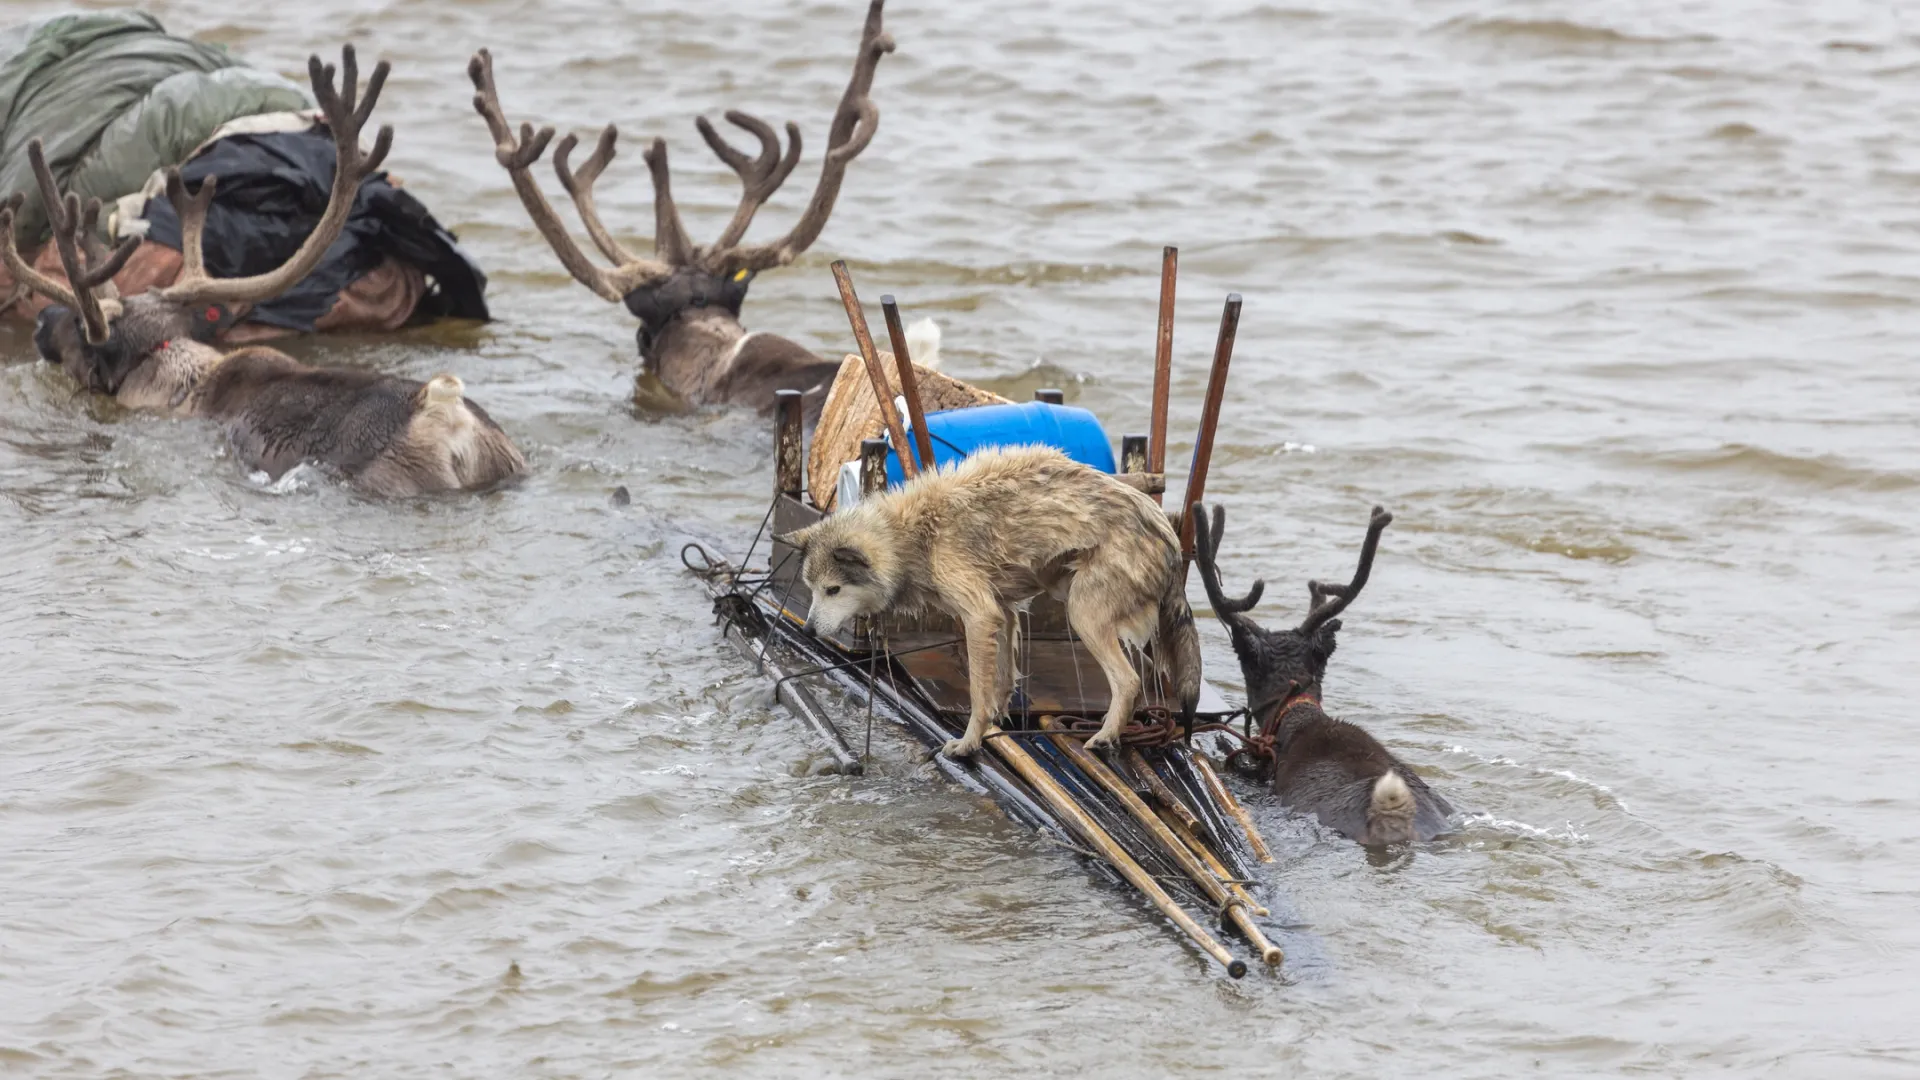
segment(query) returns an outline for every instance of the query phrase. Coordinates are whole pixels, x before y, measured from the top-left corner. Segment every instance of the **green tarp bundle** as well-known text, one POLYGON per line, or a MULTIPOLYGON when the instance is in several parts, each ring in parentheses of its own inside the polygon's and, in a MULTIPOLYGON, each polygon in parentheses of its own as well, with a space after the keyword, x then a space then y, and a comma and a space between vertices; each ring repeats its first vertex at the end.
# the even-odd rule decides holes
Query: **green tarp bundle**
POLYGON ((109 202, 140 189, 155 170, 179 163, 223 124, 250 115, 312 108, 308 93, 278 75, 242 66, 221 47, 170 36, 153 16, 131 11, 64 15, 0 30, 0 197, 16 191, 27 195, 16 226, 23 247, 46 239, 46 217, 25 149, 36 136, 43 141, 51 169, 67 191, 109 202))

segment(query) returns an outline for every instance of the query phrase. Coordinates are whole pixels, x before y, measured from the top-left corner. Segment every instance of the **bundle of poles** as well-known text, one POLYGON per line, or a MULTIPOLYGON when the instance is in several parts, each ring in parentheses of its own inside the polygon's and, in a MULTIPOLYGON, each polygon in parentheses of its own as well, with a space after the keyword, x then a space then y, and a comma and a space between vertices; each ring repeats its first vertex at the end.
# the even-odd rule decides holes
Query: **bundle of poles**
MULTIPOLYGON (((1189 912, 1188 905, 1217 912, 1221 925, 1240 932, 1263 963, 1277 966, 1284 957, 1254 921, 1267 913, 1249 894, 1254 862, 1271 863, 1274 859, 1248 815, 1203 756, 1189 746, 1129 747, 1104 760, 1090 752, 1057 716, 1042 716, 1038 732, 989 731, 988 744, 999 761, 1026 783, 1023 798, 1040 802, 1055 831, 1063 831, 1140 893, 1236 979, 1248 969, 1189 912)), ((897 302, 890 294, 880 299, 912 442, 893 403, 894 396, 847 267, 839 260, 831 268, 889 438, 865 440, 862 447, 862 487, 869 493, 885 489, 885 458, 890 441, 909 482, 923 469, 938 469, 897 302)), ((1122 475, 1163 501, 1178 250, 1168 246, 1163 252, 1149 435, 1122 438, 1122 475)), ((1184 498, 1173 516, 1186 560, 1193 559, 1194 529, 1185 510, 1203 499, 1243 299, 1230 292, 1222 315, 1184 498)), ((797 495, 801 435, 796 395, 779 410, 779 489, 797 495)), ((1043 390, 1042 400, 1060 400, 1043 390)))

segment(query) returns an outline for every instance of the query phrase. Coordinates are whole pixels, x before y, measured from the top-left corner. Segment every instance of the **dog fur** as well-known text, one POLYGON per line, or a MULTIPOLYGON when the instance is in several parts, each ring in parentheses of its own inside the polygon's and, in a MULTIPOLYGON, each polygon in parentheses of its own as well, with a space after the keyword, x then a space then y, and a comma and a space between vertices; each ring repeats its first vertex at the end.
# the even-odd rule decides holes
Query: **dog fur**
POLYGON ((1299 627, 1275 632, 1263 629, 1244 614, 1258 602, 1265 584, 1259 580, 1238 600, 1226 596, 1220 582, 1216 556, 1224 528, 1224 511, 1216 506, 1210 524, 1201 505, 1195 503, 1196 562, 1217 617, 1228 630, 1246 682, 1248 699, 1258 725, 1277 719, 1273 791, 1288 808, 1314 815, 1325 825, 1365 845, 1427 841, 1450 831, 1451 805, 1362 727, 1331 717, 1321 705, 1322 681, 1342 623, 1336 617, 1364 588, 1380 535, 1393 518, 1376 506, 1358 569, 1348 586, 1310 583, 1311 612, 1299 627))
POLYGON ((1201 674, 1198 638, 1187 602, 1179 543, 1163 511, 1144 494, 1049 447, 990 448, 777 539, 800 550, 803 580, 813 596, 808 621, 817 631, 834 632, 856 616, 887 612, 913 614, 931 607, 955 616, 964 626, 971 707, 966 733, 943 748, 949 756, 968 756, 980 747, 987 725, 1002 715, 1013 688, 1014 605, 1045 592, 1065 602, 1069 623, 1099 664, 1111 692, 1111 705, 1089 748, 1115 744, 1142 691, 1124 647, 1156 642, 1156 653, 1172 672, 1185 719, 1190 720, 1198 698, 1201 674))

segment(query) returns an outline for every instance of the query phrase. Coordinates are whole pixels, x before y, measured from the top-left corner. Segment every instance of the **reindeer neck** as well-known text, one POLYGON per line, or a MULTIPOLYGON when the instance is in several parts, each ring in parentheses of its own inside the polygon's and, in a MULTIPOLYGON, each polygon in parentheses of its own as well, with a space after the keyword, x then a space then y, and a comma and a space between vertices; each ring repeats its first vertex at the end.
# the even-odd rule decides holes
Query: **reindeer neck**
POLYGON ((739 344, 747 332, 734 317, 720 308, 688 310, 670 321, 651 342, 645 358, 648 368, 671 390, 691 404, 704 404, 714 399, 714 388, 724 380, 739 344))
POLYGON ((226 358, 226 353, 214 346, 183 336, 165 341, 152 352, 123 380, 114 400, 126 408, 158 411, 182 416, 195 415, 199 405, 197 390, 226 358))
POLYGON ((1304 685, 1296 685, 1278 699, 1271 701, 1268 708, 1259 710, 1265 713, 1262 728, 1273 732, 1275 746, 1281 753, 1298 732, 1311 725, 1325 722, 1330 719, 1321 704, 1321 685, 1316 680, 1304 685))

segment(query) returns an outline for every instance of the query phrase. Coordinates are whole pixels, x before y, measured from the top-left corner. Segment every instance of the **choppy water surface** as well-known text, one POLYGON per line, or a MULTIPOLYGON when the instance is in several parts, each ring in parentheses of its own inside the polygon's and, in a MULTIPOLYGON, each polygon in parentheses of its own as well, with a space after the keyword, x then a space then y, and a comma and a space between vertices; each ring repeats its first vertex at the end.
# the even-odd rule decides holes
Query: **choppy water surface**
MULTIPOLYGON (((1349 568, 1373 501, 1398 513, 1370 589, 1349 615, 1329 694, 1474 812, 1462 838, 1382 865, 1261 803, 1287 975, 1230 983, 1135 903, 913 761, 903 737, 877 732, 875 776, 811 776, 823 756, 716 634, 674 551, 688 537, 737 546, 764 510, 771 437, 752 415, 636 416, 631 318, 568 282, 523 217, 468 102, 467 52, 491 44, 512 113, 578 129, 616 118, 630 138, 600 203, 631 236, 651 223, 639 135, 671 137, 682 209, 704 241, 731 211, 735 182, 695 138, 691 117, 734 105, 803 124, 810 157, 758 228, 782 230, 803 203, 858 30, 853 4, 353 3, 311 9, 180 0, 153 5, 173 28, 225 42, 289 74, 346 35, 397 63, 382 110, 399 131, 391 163, 493 270, 498 323, 374 342, 299 343, 300 354, 418 376, 455 369, 534 460, 523 488, 482 498, 375 504, 313 481, 267 489, 239 474, 213 429, 114 412, 32 362, 25 334, 0 335, 0 868, 0 1062, 14 1075, 344 1076, 1409 1074, 1907 1076, 1920 1069, 1917 841, 1920 477, 1912 330, 1920 301, 1920 36, 1883 4, 1799 4, 907 4, 888 12, 900 48, 878 75, 883 122, 815 252, 754 284, 746 321, 839 352, 849 340, 824 264, 844 254, 864 287, 944 322, 949 370, 1018 387, 1057 382, 1120 429, 1143 430, 1159 245, 1183 246, 1176 430, 1191 431, 1221 294, 1248 298, 1212 490, 1229 508, 1230 575, 1270 579, 1267 619, 1298 618, 1304 579, 1349 568)), ((1222 633, 1205 627, 1211 676, 1240 688, 1222 633)), ((10 0, 9 19, 54 8, 10 0)))

